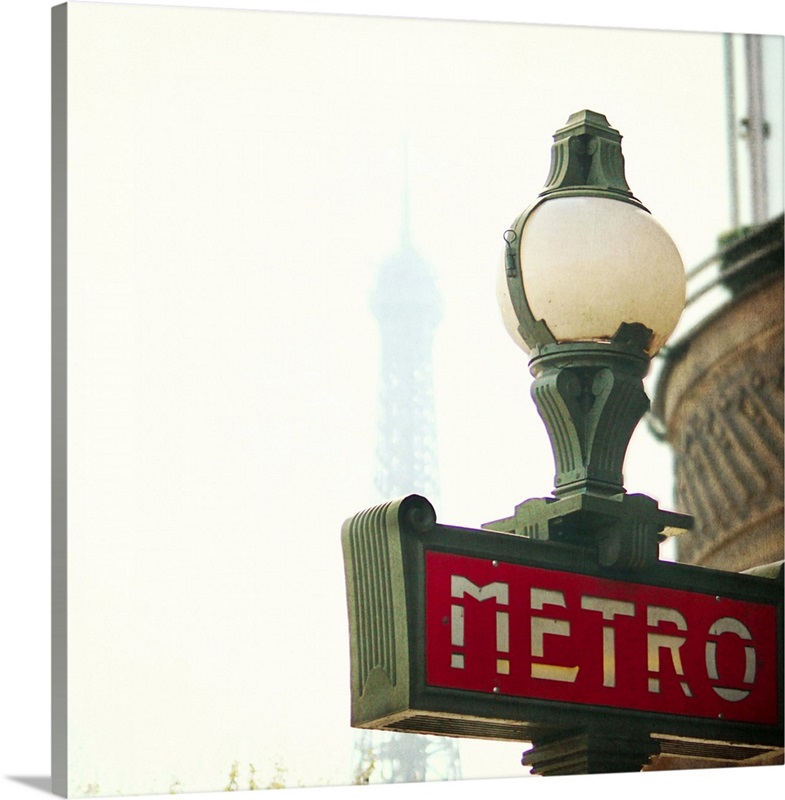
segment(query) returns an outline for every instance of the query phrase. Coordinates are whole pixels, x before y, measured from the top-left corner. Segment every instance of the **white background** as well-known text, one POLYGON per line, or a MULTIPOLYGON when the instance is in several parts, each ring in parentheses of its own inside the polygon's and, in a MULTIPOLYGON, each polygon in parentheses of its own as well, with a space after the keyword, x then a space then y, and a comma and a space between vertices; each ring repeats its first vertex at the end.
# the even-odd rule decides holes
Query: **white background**
MULTIPOLYGON (((3 104, 2 249, 3 288, 2 333, 4 374, 2 420, 2 541, 2 686, 2 757, 3 797, 35 797, 49 771, 49 217, 49 3, 16 3, 6 16, 2 34, 3 104)), ((529 9, 523 14, 510 3, 423 3, 374 3, 374 13, 404 16, 449 17, 674 29, 782 33, 782 25, 749 3, 735 16, 713 8, 711 19, 687 16, 677 4, 660 4, 643 19, 620 3, 558 4, 563 19, 529 9)), ((612 791, 635 781, 635 793, 674 791, 675 782, 705 780, 716 797, 729 796, 763 780, 772 770, 733 770, 695 776, 669 774, 581 780, 612 791)), ((212 3, 170 3, 170 5, 363 13, 363 4, 251 3, 212 3)), ((525 789, 516 779, 460 786, 458 792, 477 790, 516 794, 525 789)), ((575 778, 554 782, 526 782, 525 790, 533 796, 557 796, 565 784, 572 791, 575 778)), ((435 794, 455 791, 455 787, 413 786, 405 790, 435 794)), ((381 787, 367 790, 378 794, 401 789, 381 787)), ((351 790, 321 789, 319 796, 351 790)))

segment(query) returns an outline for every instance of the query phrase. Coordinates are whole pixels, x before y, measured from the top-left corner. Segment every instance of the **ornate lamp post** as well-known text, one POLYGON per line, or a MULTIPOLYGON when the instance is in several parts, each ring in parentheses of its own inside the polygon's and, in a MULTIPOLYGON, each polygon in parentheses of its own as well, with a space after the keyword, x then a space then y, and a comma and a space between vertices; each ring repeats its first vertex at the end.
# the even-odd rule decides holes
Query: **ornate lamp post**
POLYGON ((660 510, 653 498, 626 494, 623 485, 622 464, 632 432, 650 405, 642 384, 652 356, 661 348, 678 322, 685 300, 685 275, 681 257, 669 235, 633 195, 626 181, 620 136, 603 115, 587 110, 574 114, 554 136, 550 172, 545 188, 505 233, 506 252, 497 288, 504 323, 514 340, 529 354, 533 377, 532 396, 547 429, 557 465, 553 498, 528 500, 517 507, 515 516, 483 526, 543 539, 594 539, 602 566, 641 567, 656 561, 658 537, 665 528, 689 528, 690 517, 660 510))
MULTIPOLYGON (((529 356, 529 368, 535 379, 530 394, 546 427, 553 450, 556 470, 553 497, 527 500, 517 506, 513 517, 482 526, 534 538, 595 546, 600 566, 635 570, 651 566, 658 559, 658 545, 665 530, 691 528, 691 517, 661 510, 653 497, 625 493, 622 465, 633 430, 651 405, 642 385, 651 360, 676 327, 684 306, 686 282, 682 259, 670 236, 632 193, 626 181, 620 135, 601 114, 586 110, 575 113, 553 137, 550 172, 544 189, 505 233, 505 253, 497 289, 503 321, 510 335, 529 356)), ((623 739, 599 725, 538 739, 522 760, 540 774, 580 771, 600 772, 635 769, 655 747, 646 731, 629 730, 623 739)))

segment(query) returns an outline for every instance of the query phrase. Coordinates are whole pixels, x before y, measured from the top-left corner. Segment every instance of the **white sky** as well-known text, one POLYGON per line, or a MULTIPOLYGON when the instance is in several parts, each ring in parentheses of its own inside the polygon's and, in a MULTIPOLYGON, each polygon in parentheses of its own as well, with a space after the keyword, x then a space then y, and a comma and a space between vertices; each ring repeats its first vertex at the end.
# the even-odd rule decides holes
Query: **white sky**
MULTIPOLYGON (((189 792, 221 789, 233 761, 255 764, 264 783, 281 761, 291 785, 342 784, 351 778, 354 733, 349 729, 348 644, 339 532, 343 519, 372 503, 378 333, 366 301, 376 265, 394 250, 400 230, 403 138, 408 141, 413 241, 439 279, 445 311, 435 342, 434 368, 443 522, 472 526, 508 514, 523 498, 550 493, 553 465, 545 433, 528 396, 526 358, 506 336, 493 295, 502 232, 543 187, 552 135, 574 110, 597 109, 622 133, 629 186, 673 236, 688 267, 709 253, 728 222, 722 60, 720 35, 310 15, 76 3, 71 10, 69 437, 71 792, 98 784, 102 795, 166 792, 175 779, 189 792)), ((670 502, 670 456, 640 428, 628 459, 626 487, 670 502)), ((462 763, 465 777, 520 775, 520 745, 463 744, 462 763)), ((445 17, 441 6, 422 4, 422 16, 445 17)), ((478 16, 479 4, 466 3, 466 16, 478 16)))

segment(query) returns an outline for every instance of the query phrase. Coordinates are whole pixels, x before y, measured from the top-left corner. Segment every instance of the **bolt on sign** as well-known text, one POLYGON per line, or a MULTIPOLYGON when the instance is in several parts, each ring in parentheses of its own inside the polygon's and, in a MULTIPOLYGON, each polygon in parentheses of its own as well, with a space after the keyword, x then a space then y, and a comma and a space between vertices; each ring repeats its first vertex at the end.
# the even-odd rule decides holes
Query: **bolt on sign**
POLYGON ((362 512, 346 522, 343 532, 351 642, 353 726, 482 738, 529 740, 553 730, 583 725, 627 723, 654 733, 760 744, 776 744, 782 741, 782 581, 663 562, 629 573, 599 567, 589 548, 532 540, 511 534, 438 525, 431 504, 415 495, 362 512))

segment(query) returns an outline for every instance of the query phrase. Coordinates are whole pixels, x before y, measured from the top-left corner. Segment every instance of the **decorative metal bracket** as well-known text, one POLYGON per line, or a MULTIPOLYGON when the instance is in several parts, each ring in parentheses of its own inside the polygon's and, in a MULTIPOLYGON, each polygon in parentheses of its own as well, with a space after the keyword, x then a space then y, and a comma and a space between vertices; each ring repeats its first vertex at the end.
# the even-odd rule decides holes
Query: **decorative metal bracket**
POLYGON ((528 365, 535 379, 531 389, 532 398, 545 425, 553 447, 556 470, 554 494, 559 497, 587 490, 605 497, 624 492, 622 470, 625 453, 634 429, 650 405, 642 383, 649 366, 649 359, 644 351, 652 332, 640 324, 630 325, 624 324, 609 343, 563 343, 541 348, 528 365))
POLYGON ((580 195, 590 194, 613 197, 643 207, 633 195, 626 181, 624 159, 621 147, 621 134, 609 124, 607 118, 602 114, 588 110, 582 110, 571 115, 565 125, 554 133, 549 175, 540 196, 548 196, 558 192, 563 194, 578 188, 580 195))
POLYGON ((597 563, 601 566, 622 569, 645 569, 658 561, 658 544, 669 536, 690 529, 693 523, 692 516, 660 509, 656 500, 643 494, 622 494, 612 497, 604 497, 589 493, 577 493, 560 499, 553 497, 529 499, 516 506, 514 516, 483 524, 483 529, 516 534, 531 539, 559 542, 596 550, 597 563))

